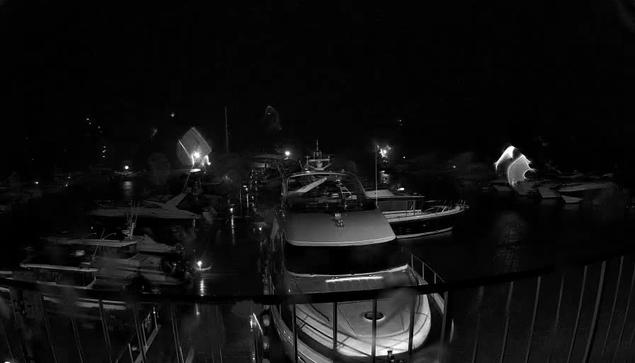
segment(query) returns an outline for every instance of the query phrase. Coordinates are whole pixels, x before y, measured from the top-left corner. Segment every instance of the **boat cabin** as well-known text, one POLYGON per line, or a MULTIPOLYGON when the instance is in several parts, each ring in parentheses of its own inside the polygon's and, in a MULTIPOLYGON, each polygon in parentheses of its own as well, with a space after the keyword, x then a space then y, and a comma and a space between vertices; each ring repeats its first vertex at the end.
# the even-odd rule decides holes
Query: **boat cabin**
POLYGON ((70 265, 50 261, 40 256, 30 256, 19 265, 25 270, 14 271, 13 278, 17 280, 32 281, 45 284, 71 287, 90 288, 95 282, 96 278, 95 274, 100 270, 91 266, 87 263, 83 262, 79 264, 70 265))

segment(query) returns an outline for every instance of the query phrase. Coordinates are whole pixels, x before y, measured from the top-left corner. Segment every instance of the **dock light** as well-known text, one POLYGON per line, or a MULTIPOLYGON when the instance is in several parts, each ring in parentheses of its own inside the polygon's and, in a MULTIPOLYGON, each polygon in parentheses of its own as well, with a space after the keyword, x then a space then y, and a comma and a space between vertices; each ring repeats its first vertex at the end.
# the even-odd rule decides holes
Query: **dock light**
POLYGON ((125 165, 124 168, 124 170, 129 170, 129 166, 127 165, 125 165))
POLYGON ((198 268, 200 269, 202 266, 202 261, 199 260, 197 263, 198 268))
POLYGON ((292 153, 288 150, 287 149, 284 153, 286 157, 289 157, 291 154, 292 153))

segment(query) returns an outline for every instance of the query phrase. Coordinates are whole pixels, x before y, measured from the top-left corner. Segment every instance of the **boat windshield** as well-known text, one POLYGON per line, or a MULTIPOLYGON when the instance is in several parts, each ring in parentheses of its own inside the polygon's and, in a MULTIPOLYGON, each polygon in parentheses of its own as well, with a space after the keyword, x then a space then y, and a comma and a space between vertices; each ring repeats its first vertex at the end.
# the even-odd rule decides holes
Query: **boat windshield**
POLYGON ((357 274, 384 271, 406 265, 408 261, 406 256, 396 244, 396 240, 392 242, 371 245, 339 247, 300 247, 289 244, 285 244, 285 261, 286 269, 291 272, 301 274, 332 275, 357 274))
POLYGON ((370 200, 366 198, 364 190, 359 181, 354 175, 335 173, 311 173, 289 177, 287 180, 287 190, 286 203, 289 208, 295 211, 348 210, 365 210, 374 208, 374 203, 370 200))

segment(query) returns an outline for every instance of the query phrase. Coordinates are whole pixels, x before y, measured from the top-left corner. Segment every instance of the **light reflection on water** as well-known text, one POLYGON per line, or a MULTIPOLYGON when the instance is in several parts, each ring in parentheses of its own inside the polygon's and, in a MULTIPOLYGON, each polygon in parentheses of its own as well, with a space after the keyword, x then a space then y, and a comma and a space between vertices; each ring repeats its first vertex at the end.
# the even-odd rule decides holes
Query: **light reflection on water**
POLYGON ((134 193, 134 183, 131 181, 124 181, 122 185, 122 190, 123 198, 125 201, 129 201, 133 199, 134 193))

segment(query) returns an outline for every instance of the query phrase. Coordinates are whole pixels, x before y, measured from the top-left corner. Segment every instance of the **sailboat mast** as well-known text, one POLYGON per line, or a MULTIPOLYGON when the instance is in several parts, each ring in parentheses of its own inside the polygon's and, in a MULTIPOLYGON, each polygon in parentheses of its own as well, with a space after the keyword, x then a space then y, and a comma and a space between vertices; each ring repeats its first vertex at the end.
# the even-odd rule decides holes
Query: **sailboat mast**
POLYGON ((227 114, 227 108, 225 105, 224 109, 225 125, 225 141, 226 153, 229 153, 229 139, 227 114))

